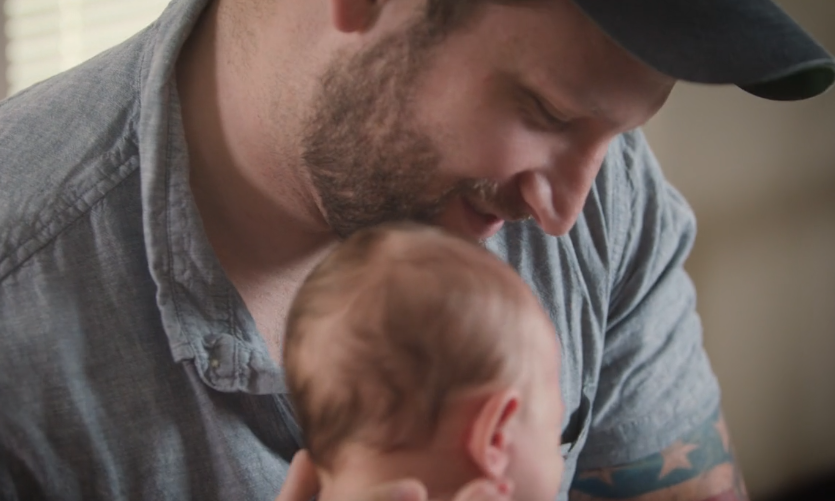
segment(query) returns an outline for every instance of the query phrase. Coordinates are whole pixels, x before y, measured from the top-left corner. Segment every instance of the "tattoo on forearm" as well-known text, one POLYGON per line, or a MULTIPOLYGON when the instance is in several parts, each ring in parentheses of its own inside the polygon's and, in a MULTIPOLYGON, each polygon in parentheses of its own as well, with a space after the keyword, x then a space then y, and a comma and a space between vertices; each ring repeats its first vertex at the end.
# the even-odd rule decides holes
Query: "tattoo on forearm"
POLYGON ((591 470, 578 471, 572 483, 572 490, 576 498, 597 499, 626 499, 640 497, 644 499, 656 499, 651 493, 659 493, 658 499, 668 499, 662 492, 675 490, 688 496, 674 498, 698 501, 743 501, 748 499, 744 483, 736 466, 728 432, 719 410, 702 426, 682 438, 663 451, 627 465, 591 470))

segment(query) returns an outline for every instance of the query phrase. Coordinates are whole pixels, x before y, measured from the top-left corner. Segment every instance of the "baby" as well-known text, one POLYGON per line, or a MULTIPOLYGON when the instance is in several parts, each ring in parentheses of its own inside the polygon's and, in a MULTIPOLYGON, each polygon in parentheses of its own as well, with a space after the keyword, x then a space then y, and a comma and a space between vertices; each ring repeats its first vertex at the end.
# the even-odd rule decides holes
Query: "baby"
POLYGON ((552 501, 557 498, 564 464, 559 449, 563 409, 559 385, 559 350, 553 326, 533 294, 513 270, 484 249, 434 228, 400 223, 361 231, 344 242, 311 273, 298 293, 289 314, 283 356, 291 397, 320 481, 319 501, 351 500, 375 485, 401 478, 415 478, 425 483, 430 499, 448 500, 470 480, 486 477, 493 480, 517 501, 552 501))

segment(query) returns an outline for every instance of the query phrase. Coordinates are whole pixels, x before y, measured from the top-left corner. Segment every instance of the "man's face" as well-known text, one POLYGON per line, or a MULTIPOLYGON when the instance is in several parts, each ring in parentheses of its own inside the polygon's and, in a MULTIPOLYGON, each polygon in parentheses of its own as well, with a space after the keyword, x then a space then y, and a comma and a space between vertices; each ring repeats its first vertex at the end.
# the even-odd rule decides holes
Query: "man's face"
POLYGON ((482 240, 497 232, 504 221, 533 216, 548 234, 565 234, 576 220, 611 141, 617 134, 641 125, 658 110, 672 87, 672 81, 631 58, 597 29, 567 0, 559 0, 510 6, 487 4, 464 26, 439 39, 427 32, 428 20, 416 20, 408 29, 388 36, 356 54, 334 59, 326 75, 303 134, 304 158, 328 224, 343 238, 363 227, 385 221, 411 219, 439 224, 466 237, 482 240))

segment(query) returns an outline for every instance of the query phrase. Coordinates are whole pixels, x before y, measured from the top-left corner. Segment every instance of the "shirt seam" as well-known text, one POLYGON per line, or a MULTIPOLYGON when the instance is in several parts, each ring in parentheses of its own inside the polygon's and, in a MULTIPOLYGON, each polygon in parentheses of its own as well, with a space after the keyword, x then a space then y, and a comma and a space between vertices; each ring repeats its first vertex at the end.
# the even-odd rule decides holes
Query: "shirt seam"
MULTIPOLYGON (((165 105, 162 109, 167 110, 168 115, 165 120, 165 133, 160 135, 160 143, 164 141, 165 160, 163 168, 165 169, 165 192, 164 197, 165 211, 165 247, 167 267, 165 271, 168 287, 171 292, 171 301, 180 329, 184 331, 186 324, 183 320, 183 316, 179 301, 179 294, 174 276, 174 256, 171 237, 172 233, 172 223, 170 199, 171 195, 171 164, 172 160, 171 141, 171 120, 170 111, 171 93, 176 90, 170 88, 170 82, 165 85, 165 105)), ((191 348, 195 368, 204 371, 206 366, 201 350, 197 349, 191 336, 185 336, 185 344, 191 348)))
MULTIPOLYGON (((635 189, 635 181, 633 177, 637 151, 635 141, 631 141, 625 133, 623 137, 623 149, 621 153, 623 164, 622 175, 628 188, 624 190, 614 190, 618 195, 616 200, 620 210, 611 212, 613 220, 622 219, 614 216, 619 212, 631 220, 634 216, 632 209, 633 205, 629 202, 634 199, 635 189), (630 161, 626 160, 629 155, 630 161)), ((617 293, 618 287, 623 277, 621 276, 625 266, 626 247, 630 239, 631 230, 634 229, 635 224, 617 225, 613 222, 614 234, 617 241, 613 248, 616 254, 613 258, 613 273, 610 288, 610 296, 617 293)), ((635 130, 630 134, 638 134, 635 130)), ((613 189, 617 183, 612 183, 613 189)))
POLYGON ((15 250, 0 260, 0 265, 4 262, 13 262, 15 257, 20 261, 12 265, 7 272, 0 274, 0 283, 26 264, 33 256, 53 242, 71 227, 74 223, 87 215, 113 190, 133 174, 137 170, 139 163, 135 161, 137 155, 133 154, 129 156, 127 160, 119 164, 115 173, 100 180, 78 196, 75 201, 59 212, 39 231, 23 242, 16 246, 15 250), (38 240, 43 240, 41 245, 35 247, 19 256, 16 255, 38 240), (89 194, 100 190, 99 195, 88 202, 85 200, 89 194), (56 229, 51 228, 56 221, 60 222, 64 217, 68 218, 56 229), (79 212, 74 216, 67 216, 74 211, 79 212), (126 169, 132 163, 136 164, 126 169))

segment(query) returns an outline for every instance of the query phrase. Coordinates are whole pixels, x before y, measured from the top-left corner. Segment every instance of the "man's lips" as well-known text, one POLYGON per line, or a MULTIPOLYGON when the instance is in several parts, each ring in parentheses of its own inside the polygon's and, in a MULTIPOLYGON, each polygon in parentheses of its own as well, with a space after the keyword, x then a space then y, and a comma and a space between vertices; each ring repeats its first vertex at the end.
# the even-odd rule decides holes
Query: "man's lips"
POLYGON ((505 220, 498 215, 487 212, 483 212, 475 207, 468 199, 461 199, 469 229, 468 233, 473 237, 482 240, 490 237, 500 230, 505 220))
POLYGON ((471 201, 465 199, 464 202, 468 205, 471 210, 484 219, 485 223, 492 224, 500 220, 506 219, 501 216, 490 211, 485 210, 472 203, 471 201))
POLYGON ((528 208, 511 210, 513 209, 504 210, 493 204, 489 204, 480 200, 465 198, 465 202, 477 213, 487 218, 494 218, 509 222, 522 220, 530 217, 531 212, 528 208))

